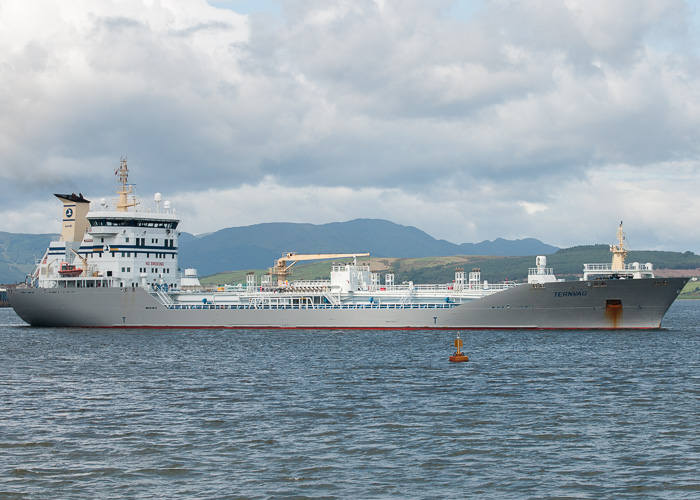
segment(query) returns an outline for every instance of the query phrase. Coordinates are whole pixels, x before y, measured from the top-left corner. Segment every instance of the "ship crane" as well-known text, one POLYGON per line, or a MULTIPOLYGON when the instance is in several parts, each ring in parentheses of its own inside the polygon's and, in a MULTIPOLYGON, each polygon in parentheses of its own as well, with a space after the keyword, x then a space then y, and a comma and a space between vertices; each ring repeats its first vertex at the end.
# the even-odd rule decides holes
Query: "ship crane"
POLYGON ((83 276, 87 276, 88 266, 88 262, 87 258, 82 256, 77 252, 73 249, 69 249, 73 252, 82 263, 82 267, 83 266, 81 275, 83 276))
POLYGON ((370 255, 369 253, 349 253, 327 254, 297 254, 293 252, 290 252, 275 261, 275 266, 269 269, 270 274, 276 275, 278 279, 278 285, 283 285, 288 276, 292 274, 291 267, 299 261, 323 260, 327 259, 346 258, 352 257, 356 260, 357 257, 366 257, 370 255))

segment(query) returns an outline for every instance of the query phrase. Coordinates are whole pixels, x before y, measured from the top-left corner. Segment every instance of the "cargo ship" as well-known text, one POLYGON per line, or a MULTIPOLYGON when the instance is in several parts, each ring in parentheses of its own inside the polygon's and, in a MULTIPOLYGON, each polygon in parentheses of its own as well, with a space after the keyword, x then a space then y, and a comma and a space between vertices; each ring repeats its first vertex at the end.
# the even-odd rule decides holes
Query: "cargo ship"
POLYGON ((286 253, 260 278, 250 271, 244 283, 212 287, 200 284, 195 268, 179 273, 178 258, 179 218, 169 202, 156 192, 154 210, 141 210, 128 178, 129 172, 125 157, 115 169, 118 196, 111 207, 104 198, 94 204, 79 194, 56 194, 63 211, 61 234, 52 241, 25 284, 8 290, 9 302, 19 316, 30 325, 48 327, 310 329, 453 329, 659 329, 664 315, 689 279, 685 278, 655 278, 652 263, 625 263, 627 252, 622 224, 618 227, 617 244, 611 245, 612 262, 599 264, 584 264, 581 280, 560 280, 546 264, 546 256, 536 256, 535 267, 529 269, 527 282, 490 283, 482 279, 480 269, 456 269, 453 282, 438 284, 395 283, 393 272, 375 273, 365 260, 369 253, 306 254, 286 253), (322 259, 345 260, 331 263, 328 280, 291 280, 292 266, 298 262, 322 259))

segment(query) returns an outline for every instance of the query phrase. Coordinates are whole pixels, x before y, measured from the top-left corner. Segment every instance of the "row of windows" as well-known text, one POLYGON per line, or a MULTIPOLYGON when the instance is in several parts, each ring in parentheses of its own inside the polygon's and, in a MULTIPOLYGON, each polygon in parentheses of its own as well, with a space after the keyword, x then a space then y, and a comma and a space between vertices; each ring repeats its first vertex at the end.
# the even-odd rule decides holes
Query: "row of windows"
MULTIPOLYGON (((146 247, 146 238, 137 237, 135 247, 146 247)), ((165 239, 163 246, 166 248, 174 248, 174 239, 165 239)), ((151 244, 158 244, 159 241, 158 238, 151 238, 151 244)), ((129 243, 130 242, 130 238, 126 237, 124 242, 129 243)), ((101 238, 101 242, 104 243, 104 238, 101 238)))
MULTIPOLYGON (((131 272, 129 267, 122 267, 121 269, 122 273, 127 273, 131 272)), ((139 273, 147 273, 149 269, 145 268, 139 268, 139 273)), ((162 273, 165 274, 170 274, 170 269, 168 268, 163 268, 162 273)), ((158 268, 151 268, 151 273, 156 274, 158 274, 158 268)))
POLYGON ((169 229, 177 229, 178 221, 147 220, 134 219, 103 219, 89 219, 91 226, 114 226, 154 228, 169 229))
MULTIPOLYGON (((119 252, 122 257, 130 258, 133 254, 134 258, 138 256, 139 252, 123 252, 119 252)), ((154 253, 154 258, 159 258, 166 259, 168 254, 164 253, 154 253)), ((116 257, 117 252, 112 251, 111 254, 112 258, 116 257)), ((172 259, 175 259, 176 255, 175 253, 170 254, 172 259)), ((98 252, 98 256, 101 258, 104 252, 98 252)), ((146 258, 150 258, 150 252, 146 252, 146 258)), ((140 252, 142 254, 145 252, 140 252)))
MULTIPOLYGON (((175 248, 175 239, 165 239, 162 245, 166 248, 175 248)), ((135 247, 146 247, 146 238, 136 237, 135 247)), ((151 238, 151 244, 159 244, 159 239, 157 238, 151 238)), ((129 243, 131 238, 127 237, 125 239, 125 243, 129 243)), ((104 238, 101 238, 101 243, 104 243, 104 238)))

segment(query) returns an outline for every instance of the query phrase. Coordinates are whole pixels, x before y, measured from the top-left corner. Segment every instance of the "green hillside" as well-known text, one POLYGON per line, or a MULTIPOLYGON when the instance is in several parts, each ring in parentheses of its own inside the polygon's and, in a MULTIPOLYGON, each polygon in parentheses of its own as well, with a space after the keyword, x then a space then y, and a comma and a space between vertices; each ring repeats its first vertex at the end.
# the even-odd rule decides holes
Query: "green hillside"
MULTIPOLYGON (((394 270, 396 282, 411 281, 418 283, 448 283, 454 280, 455 267, 461 267, 468 271, 474 268, 481 268, 482 278, 491 282, 512 281, 523 281, 527 279, 528 269, 535 266, 535 257, 461 256, 445 257, 399 258, 370 258, 371 268, 383 276, 388 268, 394 270)), ((608 245, 588 245, 562 249, 547 257, 547 266, 553 268, 559 278, 574 278, 581 275, 584 263, 611 262, 608 245)), ((656 269, 700 269, 700 256, 690 252, 631 251, 626 262, 653 263, 656 269)), ((320 261, 312 263, 295 265, 292 279, 328 279, 332 261, 320 261)), ((203 283, 217 284, 245 282, 246 270, 214 275, 200 279, 203 283)), ((260 277, 266 270, 252 270, 260 277)), ((362 262, 368 259, 357 259, 362 262)))
POLYGON ((183 267, 195 267, 205 276, 218 272, 255 268, 259 269, 271 265, 275 259, 287 252, 292 251, 302 254, 315 253, 370 253, 375 256, 391 256, 403 258, 461 255, 523 255, 551 253, 559 249, 535 239, 507 240, 499 238, 493 241, 483 241, 479 243, 464 243, 459 245, 443 240, 438 240, 415 227, 399 225, 389 221, 377 219, 357 219, 346 222, 325 224, 266 223, 249 226, 227 228, 208 235, 180 243, 180 262, 183 267))
POLYGON ((24 280, 26 275, 34 271, 35 265, 35 258, 40 259, 51 241, 52 235, 44 234, 17 234, 0 232, 0 283, 6 284, 19 282, 24 280))
POLYGON ((680 299, 700 299, 700 281, 689 281, 686 285, 679 296, 680 299))

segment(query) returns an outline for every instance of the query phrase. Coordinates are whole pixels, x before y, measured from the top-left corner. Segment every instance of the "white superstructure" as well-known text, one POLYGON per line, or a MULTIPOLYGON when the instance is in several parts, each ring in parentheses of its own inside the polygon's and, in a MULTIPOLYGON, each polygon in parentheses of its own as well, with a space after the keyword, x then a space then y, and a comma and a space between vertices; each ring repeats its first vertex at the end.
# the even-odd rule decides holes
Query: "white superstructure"
POLYGON ((625 243, 626 238, 621 221, 617 231, 617 244, 610 244, 610 251, 613 255, 612 263, 606 263, 584 264, 583 280, 608 279, 631 279, 654 278, 653 266, 652 263, 642 263, 636 262, 629 264, 624 263, 628 253, 628 251, 625 243))
POLYGON ((118 178, 117 201, 112 210, 103 198, 99 204, 91 203, 80 195, 56 195, 64 204, 64 217, 62 234, 52 242, 38 265, 33 277, 36 285, 41 288, 64 287, 149 287, 153 285, 162 285, 178 288, 178 218, 167 201, 161 205, 161 194, 155 193, 156 211, 137 211, 139 203, 132 194, 133 186, 128 184, 128 170, 126 158, 122 158, 115 174, 118 178))
POLYGON ((546 256, 537 256, 536 261, 536 268, 529 268, 528 279, 528 283, 533 284, 540 284, 556 282, 557 278, 554 272, 553 268, 546 268, 547 263, 546 256))

